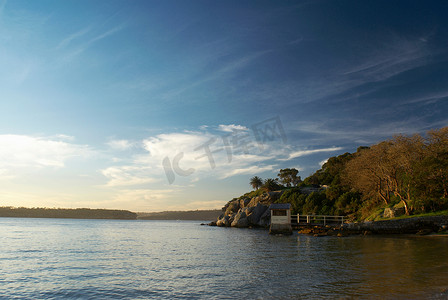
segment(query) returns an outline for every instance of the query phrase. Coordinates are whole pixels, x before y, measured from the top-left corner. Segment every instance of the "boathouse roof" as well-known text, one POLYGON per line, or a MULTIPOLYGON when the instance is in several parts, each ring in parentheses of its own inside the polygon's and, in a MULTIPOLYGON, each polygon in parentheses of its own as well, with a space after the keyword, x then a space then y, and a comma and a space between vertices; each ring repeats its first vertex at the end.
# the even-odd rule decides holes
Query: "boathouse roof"
POLYGON ((269 209, 276 209, 287 210, 291 209, 291 204, 289 203, 275 203, 270 205, 269 209))

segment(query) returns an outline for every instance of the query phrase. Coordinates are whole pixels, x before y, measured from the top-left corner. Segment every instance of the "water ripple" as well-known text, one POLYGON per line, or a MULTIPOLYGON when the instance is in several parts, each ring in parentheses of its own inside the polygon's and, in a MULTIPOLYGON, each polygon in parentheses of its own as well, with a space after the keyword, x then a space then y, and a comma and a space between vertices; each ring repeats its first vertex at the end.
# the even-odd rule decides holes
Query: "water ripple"
POLYGON ((177 299, 227 299, 238 298, 261 299, 322 298, 356 298, 418 298, 442 295, 447 287, 448 269, 448 258, 440 254, 447 249, 448 239, 431 239, 404 237, 375 237, 317 238, 305 236, 278 237, 269 235, 263 230, 240 230, 199 226, 194 222, 85 220, 19 219, 0 219, 0 296, 9 299, 177 299))

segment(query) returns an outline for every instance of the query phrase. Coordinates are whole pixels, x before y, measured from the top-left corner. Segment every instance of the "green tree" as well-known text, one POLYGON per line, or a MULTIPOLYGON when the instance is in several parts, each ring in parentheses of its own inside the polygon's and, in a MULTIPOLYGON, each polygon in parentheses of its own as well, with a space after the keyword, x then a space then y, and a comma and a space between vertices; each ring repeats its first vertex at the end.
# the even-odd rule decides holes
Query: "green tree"
POLYGON ((390 165, 390 158, 388 155, 388 150, 391 145, 387 142, 382 142, 369 148, 364 148, 356 153, 353 159, 346 163, 343 173, 343 182, 347 185, 363 194, 366 200, 377 203, 382 202, 387 205, 391 202, 390 198, 392 191, 391 183, 387 176, 391 171, 387 165, 390 165))
POLYGON ((358 211, 360 206, 362 205, 361 198, 361 194, 357 192, 347 192, 343 194, 336 200, 336 201, 334 205, 335 207, 335 213, 338 215, 345 215, 354 214, 358 211))
POLYGON ((448 127, 429 131, 425 140, 425 146, 423 150, 423 159, 415 164, 415 178, 413 188, 413 194, 417 199, 417 208, 420 212, 442 210, 448 208, 448 127))
POLYGON ((300 176, 297 176, 299 172, 297 169, 293 168, 287 168, 285 169, 280 169, 280 170, 277 176, 279 177, 280 181, 288 187, 295 186, 301 182, 301 180, 300 176))
POLYGON ((314 192, 313 192, 307 196, 305 203, 302 209, 303 209, 303 214, 318 214, 323 206, 323 202, 326 198, 324 193, 314 192))
POLYGON ((407 216, 412 212, 414 205, 412 195, 413 187, 416 183, 416 167, 423 159, 423 151, 424 145, 422 137, 418 134, 411 136, 407 136, 399 135, 390 140, 385 141, 359 152, 356 157, 346 164, 346 178, 351 186, 357 190, 362 192, 366 198, 372 198, 376 196, 383 201, 387 206, 391 201, 391 195, 395 196, 403 203, 407 216))
POLYGON ((304 206, 307 196, 306 194, 302 194, 300 188, 294 188, 284 191, 280 198, 275 202, 278 203, 290 203, 292 207, 292 214, 301 214, 302 212, 302 207, 304 206))
MULTIPOLYGON (((353 159, 354 155, 348 152, 341 155, 334 157, 329 158, 326 163, 323 164, 321 169, 316 172, 305 179, 304 183, 308 185, 320 186, 321 185, 337 185, 341 184, 340 180, 341 174, 345 166, 349 161, 353 159)), ((357 151, 360 151, 366 147, 359 147, 357 151)))
POLYGON ((262 187, 265 191, 269 192, 281 189, 281 187, 277 182, 275 179, 269 178, 265 180, 263 185, 262 187))
POLYGON ((263 184, 263 182, 261 178, 257 176, 255 176, 250 179, 250 185, 256 190, 258 190, 263 184))

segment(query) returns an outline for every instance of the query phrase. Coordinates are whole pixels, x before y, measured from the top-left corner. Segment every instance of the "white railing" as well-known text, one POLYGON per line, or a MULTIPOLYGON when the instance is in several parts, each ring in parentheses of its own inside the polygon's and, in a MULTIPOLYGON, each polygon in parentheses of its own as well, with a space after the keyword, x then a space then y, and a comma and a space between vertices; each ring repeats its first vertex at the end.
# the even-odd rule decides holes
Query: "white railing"
POLYGON ((318 225, 322 225, 324 226, 328 224, 341 224, 341 226, 344 222, 344 216, 339 216, 319 215, 299 215, 298 213, 297 218, 297 222, 298 224, 302 224, 306 223, 307 224, 318 225))

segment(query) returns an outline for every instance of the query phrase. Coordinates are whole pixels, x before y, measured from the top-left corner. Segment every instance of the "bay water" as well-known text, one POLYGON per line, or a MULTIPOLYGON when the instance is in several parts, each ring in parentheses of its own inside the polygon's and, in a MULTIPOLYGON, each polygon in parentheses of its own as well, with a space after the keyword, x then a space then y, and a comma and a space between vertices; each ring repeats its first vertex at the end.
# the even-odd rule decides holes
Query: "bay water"
POLYGON ((303 299, 329 298, 444 299, 448 298, 448 238, 428 236, 354 236, 342 238, 332 237, 314 237, 295 234, 291 236, 271 236, 266 230, 223 228, 200 226, 200 222, 186 221, 142 221, 8 218, 0 218, 0 299, 241 299, 303 299))

